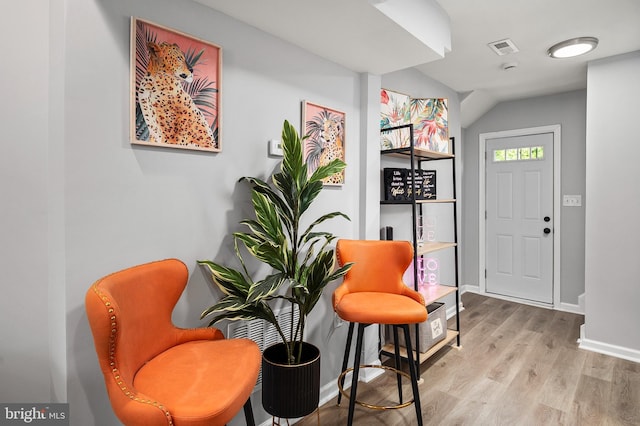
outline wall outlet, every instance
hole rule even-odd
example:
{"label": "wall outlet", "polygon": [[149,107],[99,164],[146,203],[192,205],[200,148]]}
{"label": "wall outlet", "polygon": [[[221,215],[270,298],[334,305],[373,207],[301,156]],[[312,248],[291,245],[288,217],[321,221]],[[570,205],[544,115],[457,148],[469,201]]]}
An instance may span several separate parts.
{"label": "wall outlet", "polygon": [[568,207],[578,207],[582,206],[582,199],[581,195],[563,195],[563,204],[561,205]]}

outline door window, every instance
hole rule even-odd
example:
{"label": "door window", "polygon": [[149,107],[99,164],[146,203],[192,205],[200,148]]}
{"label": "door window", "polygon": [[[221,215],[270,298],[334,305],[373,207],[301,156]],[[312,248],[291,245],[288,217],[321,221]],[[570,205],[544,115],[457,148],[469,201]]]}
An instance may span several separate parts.
{"label": "door window", "polygon": [[497,149],[493,150],[493,162],[511,161],[544,160],[544,146],[533,146],[531,147],[527,147],[503,149]]}

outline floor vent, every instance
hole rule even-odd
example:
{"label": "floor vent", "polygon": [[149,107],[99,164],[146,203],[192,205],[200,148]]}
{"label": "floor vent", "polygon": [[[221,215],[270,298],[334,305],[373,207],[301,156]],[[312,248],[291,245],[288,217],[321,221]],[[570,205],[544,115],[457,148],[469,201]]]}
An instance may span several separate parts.
{"label": "floor vent", "polygon": [[489,43],[488,45],[497,55],[502,56],[509,54],[518,52],[519,50],[515,45],[512,40],[508,39],[503,39],[505,40],[501,40]]}
{"label": "floor vent", "polygon": [[[228,324],[226,334],[228,338],[247,338],[257,343],[261,351],[272,345],[281,341],[280,335],[277,332],[275,326],[260,319],[245,321],[236,321]],[[291,308],[287,307],[276,312],[276,316],[279,325],[286,337],[290,339],[291,333]],[[254,391],[261,389],[262,377],[262,372],[261,370]],[[293,322],[296,324],[299,317],[299,311],[295,309]]]}

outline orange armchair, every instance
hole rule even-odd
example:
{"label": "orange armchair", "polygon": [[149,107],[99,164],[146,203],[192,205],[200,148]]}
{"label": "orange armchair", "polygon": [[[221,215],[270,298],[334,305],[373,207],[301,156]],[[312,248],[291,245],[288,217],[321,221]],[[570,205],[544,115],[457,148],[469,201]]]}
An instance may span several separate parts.
{"label": "orange armchair", "polygon": [[[395,409],[414,404],[417,417],[417,424],[422,426],[422,420],[419,396],[417,368],[414,361],[409,329],[409,324],[416,324],[427,320],[427,311],[423,295],[406,286],[403,280],[403,274],[413,259],[413,248],[408,241],[346,240],[342,239],[337,242],[336,252],[340,266],[353,261],[353,265],[344,277],[343,282],[333,293],[333,302],[334,310],[340,318],[350,323],[341,374],[338,383],[340,391],[338,398],[338,405],[342,397],[345,376],[348,371],[353,371],[352,383],[349,398],[349,408],[347,424],[351,425],[353,421],[355,403],[371,408],[382,409]],[[392,325],[394,336],[396,369],[385,368],[396,372],[398,383],[399,404],[391,407],[383,407],[366,404],[356,400],[357,386],[364,329],[371,324],[385,324]],[[403,329],[407,350],[407,356],[413,393],[413,400],[406,403],[402,402],[401,376],[400,361],[398,342],[398,328]],[[347,369],[349,354],[354,327],[357,322],[358,328],[353,368]]]}
{"label": "orange armchair", "polygon": [[244,407],[247,424],[254,425],[250,395],[256,383],[261,363],[261,354],[257,345],[249,339],[225,339],[221,331],[215,328],[182,329],[174,326],[171,320],[172,312],[188,281],[188,269],[180,260],[168,259],[133,267],[107,276],[94,283],[86,294],[85,304],[99,362],[114,412],[125,425],[173,425],[177,426],[224,425]]}

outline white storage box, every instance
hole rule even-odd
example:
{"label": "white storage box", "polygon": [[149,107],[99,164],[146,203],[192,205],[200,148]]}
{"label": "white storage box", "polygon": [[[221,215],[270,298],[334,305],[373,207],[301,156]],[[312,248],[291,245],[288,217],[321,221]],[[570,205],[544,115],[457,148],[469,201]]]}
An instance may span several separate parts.
{"label": "white storage box", "polygon": [[[446,312],[446,308],[444,303],[435,302],[427,306],[428,317],[426,321],[419,324],[419,348],[421,353],[427,352],[433,345],[445,338],[447,333]],[[409,327],[412,346],[414,350],[416,349],[415,324],[410,324]],[[403,330],[398,330],[399,342],[401,346],[406,347]]]}

